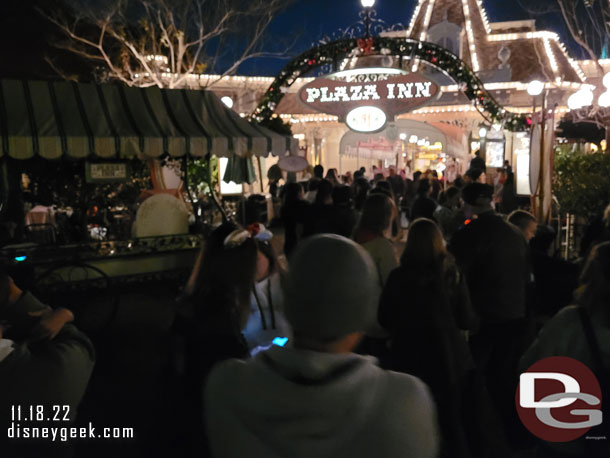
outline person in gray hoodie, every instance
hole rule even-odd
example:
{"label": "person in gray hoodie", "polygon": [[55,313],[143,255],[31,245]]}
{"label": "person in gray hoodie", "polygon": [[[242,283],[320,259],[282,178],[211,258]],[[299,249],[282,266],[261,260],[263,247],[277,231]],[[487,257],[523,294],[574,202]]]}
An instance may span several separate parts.
{"label": "person in gray hoodie", "polygon": [[378,277],[374,263],[364,249],[348,239],[334,235],[319,235],[310,238],[298,247],[291,261],[291,268],[283,283],[286,315],[294,330],[294,342],[285,347],[276,346],[248,361],[228,360],[213,368],[204,389],[205,421],[212,457],[280,458],[401,457],[429,458],[438,456],[439,440],[435,406],[428,388],[422,381],[412,376],[381,370],[373,358],[351,353],[367,328],[374,322],[379,298]]}
{"label": "person in gray hoodie", "polygon": [[[42,303],[29,292],[22,292],[10,278],[0,271],[0,457],[43,457],[70,456],[72,441],[51,440],[53,430],[58,434],[65,434],[66,427],[71,427],[76,419],[77,410],[85,393],[94,365],[95,353],[91,341],[70,322],[74,319],[72,312],[64,308],[52,309]],[[48,428],[49,435],[47,439],[33,439],[30,435],[37,429]]]}

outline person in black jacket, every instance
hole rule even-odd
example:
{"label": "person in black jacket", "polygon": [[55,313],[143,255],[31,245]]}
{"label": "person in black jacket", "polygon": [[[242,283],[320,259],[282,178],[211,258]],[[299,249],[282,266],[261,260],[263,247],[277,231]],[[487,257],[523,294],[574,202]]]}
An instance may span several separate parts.
{"label": "person in black jacket", "polygon": [[486,168],[485,160],[480,156],[480,150],[475,151],[475,157],[471,160],[470,165],[470,169],[479,170],[482,172],[485,172]]}
{"label": "person in black jacket", "polygon": [[[478,317],[472,309],[465,279],[456,266],[451,255],[447,252],[441,231],[433,221],[428,219],[418,219],[411,224],[400,266],[391,273],[381,295],[378,317],[379,323],[390,333],[390,346],[389,369],[413,374],[421,378],[430,386],[439,410],[439,421],[444,445],[441,456],[460,458],[480,456],[493,457],[507,455],[501,426],[495,417],[486,391],[481,387],[482,379],[478,377],[473,359],[462,331],[476,331],[479,321]],[[478,406],[475,416],[472,409],[464,409],[463,405],[470,403]],[[480,392],[475,395],[473,388],[476,384]],[[486,431],[481,434],[483,424]]]}
{"label": "person in black jacket", "polygon": [[334,186],[332,195],[333,199],[334,219],[334,228],[333,233],[347,238],[351,237],[357,222],[357,216],[353,206],[351,192],[351,188],[346,185]]}
{"label": "person in black jacket", "polygon": [[479,183],[471,183],[464,188],[463,195],[467,224],[455,233],[450,242],[449,249],[467,278],[471,299],[475,310],[481,318],[481,326],[479,332],[471,337],[470,345],[475,361],[486,376],[489,390],[504,419],[512,422],[514,411],[515,376],[520,355],[529,344],[527,333],[530,327],[526,319],[526,288],[531,279],[526,241],[517,228],[506,222],[492,210],[493,187]]}
{"label": "person in black jacket", "polygon": [[322,233],[334,233],[334,223],[333,192],[333,186],[327,179],[322,179],[319,183],[316,195],[315,202],[309,207],[305,221],[303,234],[305,237]]}
{"label": "person in black jacket", "polygon": [[555,315],[558,311],[572,303],[573,293],[578,286],[579,269],[578,265],[563,259],[552,256],[550,252],[556,237],[556,232],[552,227],[545,225],[539,225],[535,235],[530,241],[533,270],[535,279],[536,309],[539,324],[543,324],[546,320]]}
{"label": "person in black jacket", "polygon": [[298,243],[302,230],[302,226],[305,222],[310,204],[304,200],[304,193],[302,185],[298,183],[290,182],[284,186],[284,193],[283,204],[281,208],[281,218],[283,222],[285,232],[284,253],[288,258]]}
{"label": "person in black jacket", "polygon": [[433,190],[430,179],[424,178],[419,181],[417,192],[417,197],[414,202],[411,211],[411,219],[414,220],[420,218],[434,219],[434,213],[438,204],[430,198]]}

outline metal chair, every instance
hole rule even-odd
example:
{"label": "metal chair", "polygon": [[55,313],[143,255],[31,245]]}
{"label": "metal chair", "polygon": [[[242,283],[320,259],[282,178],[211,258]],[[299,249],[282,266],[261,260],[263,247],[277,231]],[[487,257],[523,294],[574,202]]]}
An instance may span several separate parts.
{"label": "metal chair", "polygon": [[[32,288],[36,295],[54,307],[61,306],[72,309],[84,328],[90,328],[95,331],[106,329],[114,322],[118,312],[120,297],[119,293],[115,290],[108,275],[99,268],[89,264],[76,262],[71,262],[55,266],[45,271],[37,277]],[[101,318],[94,313],[85,313],[93,301],[108,297],[109,311]],[[102,308],[107,308],[104,303]],[[94,309],[90,306],[89,311]]]}
{"label": "metal chair", "polygon": [[25,226],[25,232],[27,240],[31,242],[36,243],[40,245],[52,245],[56,244],[57,238],[56,230],[54,225],[46,223],[48,224],[30,224]]}

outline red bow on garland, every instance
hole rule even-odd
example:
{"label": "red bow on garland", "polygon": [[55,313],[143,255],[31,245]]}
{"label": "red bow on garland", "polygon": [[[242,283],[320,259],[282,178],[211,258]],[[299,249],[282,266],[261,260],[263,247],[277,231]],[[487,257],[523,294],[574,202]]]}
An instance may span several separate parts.
{"label": "red bow on garland", "polygon": [[357,45],[360,49],[363,54],[367,55],[372,53],[373,41],[373,37],[368,37],[370,38],[362,39],[358,39],[357,41]]}

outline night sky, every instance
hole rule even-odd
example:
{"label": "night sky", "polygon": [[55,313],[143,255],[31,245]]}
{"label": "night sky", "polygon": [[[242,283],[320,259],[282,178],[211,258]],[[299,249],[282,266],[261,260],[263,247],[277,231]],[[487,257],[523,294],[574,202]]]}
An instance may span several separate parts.
{"label": "night sky", "polygon": [[[273,21],[270,32],[273,38],[297,37],[296,43],[292,48],[291,55],[296,55],[306,50],[326,34],[330,35],[338,29],[343,29],[358,20],[358,13],[361,8],[359,0],[297,0]],[[521,4],[534,5],[539,10],[549,9],[555,4],[554,0],[483,0],[490,22],[532,19],[532,15]],[[407,28],[418,0],[376,0],[375,9],[379,18],[384,20],[388,25],[402,23]],[[242,74],[275,75],[289,60],[271,59],[260,59],[245,64],[240,68]],[[538,29],[549,29],[559,33],[566,44],[571,45],[564,29],[563,21],[559,15],[550,13],[536,17]],[[271,43],[269,49],[276,51]],[[283,40],[278,42],[284,44]]]}
{"label": "night sky", "polygon": [[[54,55],[59,51],[50,44],[56,31],[52,25],[35,12],[35,4],[49,6],[61,0],[0,0],[0,77],[39,78],[57,77],[56,73],[45,64],[44,53]],[[290,58],[308,49],[325,35],[331,35],[339,29],[344,29],[358,20],[358,13],[361,9],[360,0],[293,0],[286,9],[273,20],[264,48],[270,52],[287,51]],[[548,7],[555,4],[555,0],[483,0],[491,22],[524,19],[531,19],[532,15],[521,6],[525,1],[528,6]],[[401,23],[407,27],[417,0],[377,0],[375,7],[378,17],[390,25]],[[287,62],[288,58],[262,58],[248,61],[239,68],[238,73],[246,75],[276,75]],[[575,57],[582,57],[565,32],[563,21],[558,14],[548,13],[537,17],[538,29],[549,29],[560,33]]]}

